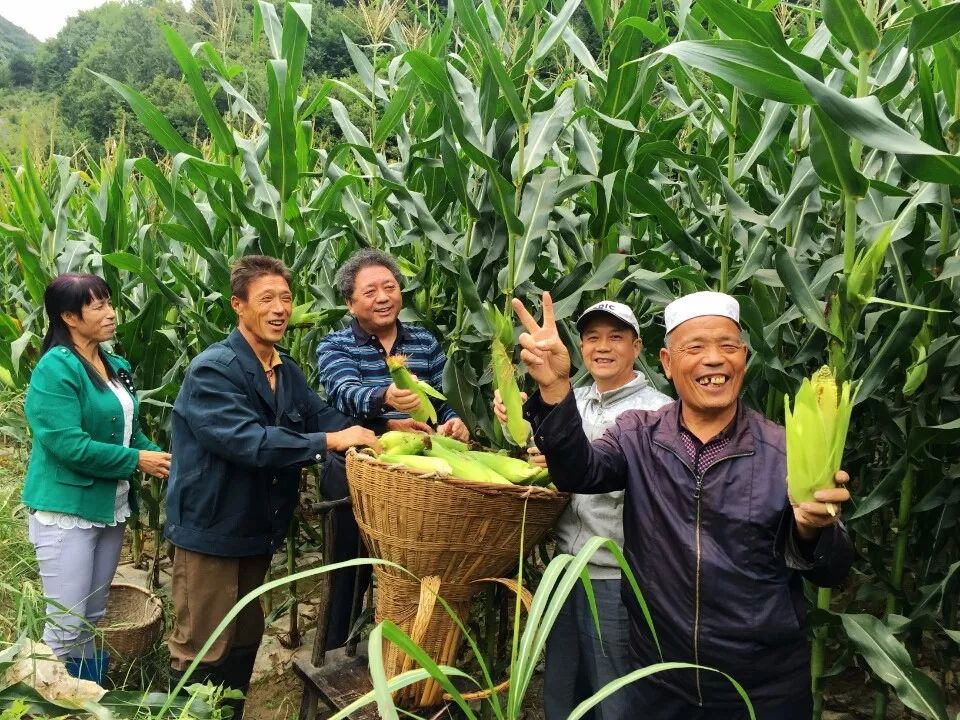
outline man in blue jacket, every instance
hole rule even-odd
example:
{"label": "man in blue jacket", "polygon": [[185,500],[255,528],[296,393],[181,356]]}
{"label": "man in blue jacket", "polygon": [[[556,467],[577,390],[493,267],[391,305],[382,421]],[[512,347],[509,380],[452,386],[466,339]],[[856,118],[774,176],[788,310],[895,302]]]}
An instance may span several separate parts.
{"label": "man in blue jacket", "polygon": [[[590,444],[582,429],[569,379],[570,358],[557,331],[550,294],[544,294],[542,327],[516,299],[513,306],[527,331],[520,336],[521,358],[540,388],[525,408],[533,423],[537,447],[545,454],[553,482],[562,490],[591,494],[625,489],[624,554],[648,605],[664,660],[696,664],[728,673],[744,686],[760,720],[808,720],[811,714],[809,648],[802,626],[803,611],[802,578],[822,586],[837,586],[845,579],[853,559],[852,543],[833,510],[849,498],[846,473],[837,473],[838,488],[816,492],[816,501],[792,506],[787,496],[785,430],[739,401],[748,351],[741,337],[738,302],[726,294],[707,292],[682,297],[665,308],[666,346],[659,355],[667,377],[673,381],[679,400],[654,411],[624,411],[602,437]],[[728,680],[718,673],[691,668],[660,673],[634,683],[631,716],[651,720],[740,720],[747,717],[746,708]],[[662,660],[635,597],[625,583],[623,596],[630,619],[630,647],[639,668]]]}
{"label": "man in blue jacket", "polygon": [[[263,256],[246,256],[236,263],[231,274],[231,304],[238,317],[238,327],[223,341],[210,346],[192,361],[174,405],[171,446],[176,449],[167,490],[165,535],[175,547],[172,594],[176,617],[169,643],[172,679],[178,679],[237,600],[262,583],[273,553],[282,545],[296,505],[301,467],[322,461],[329,452],[340,452],[357,445],[378,446],[374,432],[328,405],[310,388],[296,363],[275,346],[283,337],[292,309],[289,272],[281,261]],[[194,680],[207,680],[246,692],[265,623],[259,601],[246,606],[209,649]],[[242,717],[243,702],[236,702],[234,718]],[[342,473],[343,463],[329,466]]]}

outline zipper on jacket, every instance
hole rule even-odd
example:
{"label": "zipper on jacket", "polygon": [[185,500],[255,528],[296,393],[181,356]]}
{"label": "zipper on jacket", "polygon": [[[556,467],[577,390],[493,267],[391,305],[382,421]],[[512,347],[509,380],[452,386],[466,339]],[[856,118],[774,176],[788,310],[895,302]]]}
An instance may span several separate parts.
{"label": "zipper on jacket", "polygon": [[[694,624],[692,641],[694,658],[694,664],[699,666],[700,594],[702,551],[701,536],[701,502],[703,487],[703,482],[706,472],[716,465],[727,460],[751,456],[752,452],[724,456],[707,465],[701,474],[697,474],[695,470],[702,446],[696,450],[693,467],[674,449],[653,441],[658,446],[673,454],[691,473],[696,481],[693,497],[696,503],[695,522],[695,550],[696,554],[695,565],[694,612]],[[698,666],[695,670],[695,682],[699,707],[703,706],[700,670]]]}
{"label": "zipper on jacket", "polygon": [[700,673],[699,646],[700,597],[701,562],[702,558],[701,545],[701,500],[703,484],[703,475],[698,475],[696,479],[694,494],[696,505],[695,536],[696,558],[695,583],[695,609],[693,635],[693,642],[694,664],[698,666],[695,670],[695,678],[698,701],[698,705],[702,707],[703,701]]}

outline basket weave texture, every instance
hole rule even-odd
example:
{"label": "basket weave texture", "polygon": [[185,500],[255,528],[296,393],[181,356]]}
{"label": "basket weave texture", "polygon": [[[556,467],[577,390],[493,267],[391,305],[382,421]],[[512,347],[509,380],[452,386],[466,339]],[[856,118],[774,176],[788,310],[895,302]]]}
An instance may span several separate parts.
{"label": "basket weave texture", "polygon": [[111,585],[105,614],[98,624],[98,629],[103,633],[105,645],[117,663],[128,662],[143,654],[155,645],[163,634],[163,607],[161,599],[145,588],[131,584],[115,583]]}
{"label": "basket weave texture", "polygon": [[[439,580],[439,594],[465,623],[473,596],[483,588],[476,581],[500,577],[517,565],[523,531],[524,555],[532,549],[556,520],[568,502],[568,496],[546,488],[484,484],[419,472],[380,462],[370,456],[352,450],[347,453],[347,472],[354,513],[370,556],[396,563],[424,582],[417,581],[393,567],[377,566],[376,622],[388,619],[398,625],[439,664],[453,665],[460,645],[460,630],[440,605],[433,606],[431,589]],[[432,680],[399,690],[395,701],[404,706],[427,707],[440,703],[443,690]],[[384,648],[385,669],[390,677],[414,667],[411,659],[387,642]]]}

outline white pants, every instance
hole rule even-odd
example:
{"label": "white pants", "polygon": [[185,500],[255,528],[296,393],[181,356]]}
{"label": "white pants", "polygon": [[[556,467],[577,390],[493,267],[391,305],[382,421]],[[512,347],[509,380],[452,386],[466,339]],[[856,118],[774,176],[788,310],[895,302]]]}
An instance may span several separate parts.
{"label": "white pants", "polygon": [[40,524],[32,514],[29,519],[29,538],[35,547],[44,594],[47,600],[46,619],[43,640],[58,657],[92,658],[95,654],[94,641],[94,627],[105,613],[110,586],[118,565],[124,534],[125,523],[104,527],[66,529]]}

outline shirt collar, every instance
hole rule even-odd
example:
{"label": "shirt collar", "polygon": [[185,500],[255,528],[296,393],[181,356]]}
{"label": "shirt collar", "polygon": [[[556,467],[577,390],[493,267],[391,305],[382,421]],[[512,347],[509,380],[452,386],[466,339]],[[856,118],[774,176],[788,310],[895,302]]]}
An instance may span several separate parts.
{"label": "shirt collar", "polygon": [[[705,445],[714,442],[722,441],[733,437],[741,422],[746,422],[742,406],[742,402],[738,398],[737,405],[737,410],[732,420],[719,432],[703,444]],[[683,421],[682,408],[682,400],[677,400],[678,411],[677,415],[679,432],[693,438],[699,442],[699,438],[688,429]]]}
{"label": "shirt collar", "polygon": [[601,392],[598,390],[596,382],[591,385],[588,391],[586,398],[593,401],[599,401],[603,400],[612,402],[647,387],[648,383],[644,374],[640,371],[635,370],[633,379],[621,386],[612,390]]}
{"label": "shirt collar", "polygon": [[[356,318],[353,318],[350,324],[351,329],[358,345],[369,344],[376,336],[363,329]],[[406,340],[410,340],[410,334],[408,329],[399,319],[396,321],[398,330],[398,337]]]}
{"label": "shirt collar", "polygon": [[272,355],[268,362],[264,362],[258,357],[258,361],[260,362],[264,372],[269,372],[278,366],[282,365],[282,359],[276,347],[273,347]]}

